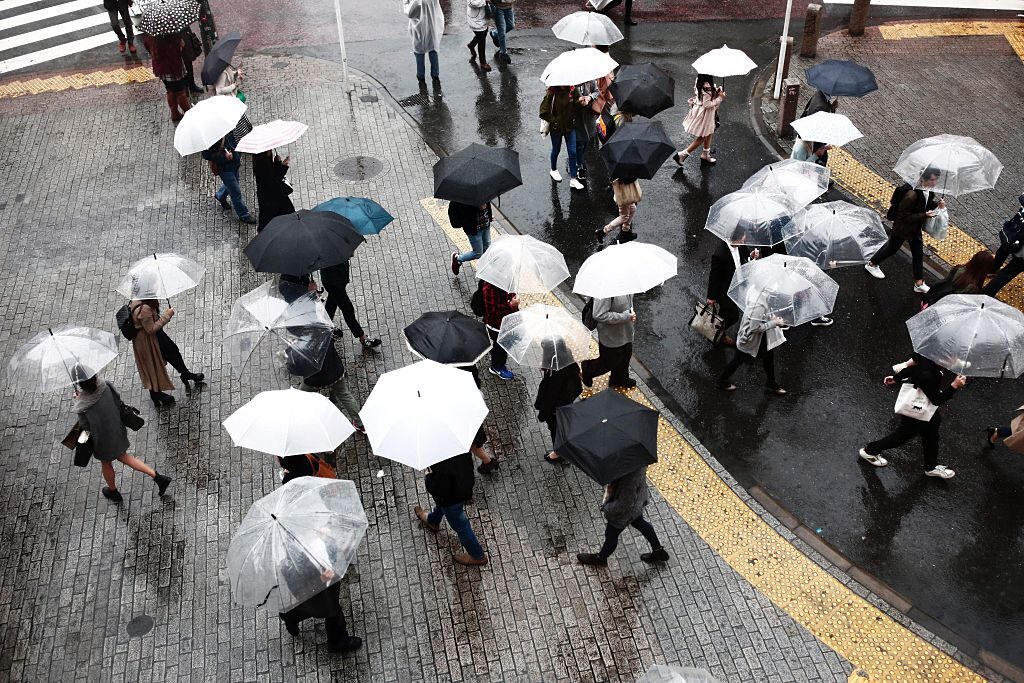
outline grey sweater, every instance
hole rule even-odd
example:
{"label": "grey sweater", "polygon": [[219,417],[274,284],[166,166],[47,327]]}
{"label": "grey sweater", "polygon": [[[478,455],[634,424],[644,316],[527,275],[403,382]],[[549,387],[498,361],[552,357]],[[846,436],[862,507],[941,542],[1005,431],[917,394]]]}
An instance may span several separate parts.
{"label": "grey sweater", "polygon": [[593,316],[598,325],[597,326],[599,341],[604,347],[617,348],[633,342],[635,323],[629,319],[633,303],[633,295],[625,295],[605,299],[595,298],[593,304]]}
{"label": "grey sweater", "polygon": [[641,516],[644,508],[650,500],[650,495],[646,478],[647,467],[643,467],[619,479],[613,483],[613,494],[601,507],[602,511],[607,522],[617,528],[624,529],[634,520]]}

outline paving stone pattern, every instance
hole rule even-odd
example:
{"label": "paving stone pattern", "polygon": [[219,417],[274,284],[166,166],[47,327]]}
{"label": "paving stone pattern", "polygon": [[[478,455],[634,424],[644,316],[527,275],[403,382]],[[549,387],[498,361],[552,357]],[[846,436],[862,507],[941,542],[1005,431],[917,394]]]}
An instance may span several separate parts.
{"label": "paving stone pattern", "polygon": [[[128,680],[629,681],[655,661],[705,666],[723,681],[846,680],[851,667],[739,578],[658,497],[648,514],[674,558],[665,568],[640,563],[643,539],[628,531],[606,571],[576,566],[575,552],[596,547],[603,534],[599,488],[573,469],[555,469],[539,460],[550,444],[531,407],[539,375],[527,370],[507,384],[484,374],[490,446],[503,462],[498,474],[478,478],[470,518],[492,560],[483,570],[462,568],[450,560],[459,543],[447,527],[436,537],[414,525],[412,505],[429,503],[419,473],[371,456],[365,438],[356,434],[337,451],[338,471],[358,484],[371,526],[342,588],[351,630],[365,639],[365,649],[350,658],[327,653],[322,623],[305,622],[301,638],[289,637],[274,614],[232,604],[224,562],[229,539],[252,502],[280,485],[272,457],[232,447],[220,421],[260,390],[285,387],[288,377],[269,369],[235,380],[220,341],[234,299],[263,282],[239,250],[255,233],[221,211],[210,195],[217,185],[198,156],[182,159],[174,152],[161,84],[149,83],[46,96],[25,111],[7,108],[3,121],[0,220],[4,283],[0,296],[0,351],[5,359],[37,330],[69,321],[114,330],[113,312],[122,303],[113,288],[129,262],[149,252],[171,250],[195,256],[208,270],[204,285],[173,300],[179,312],[167,329],[192,365],[212,375],[208,385],[191,393],[176,388],[177,405],[156,412],[139,383],[128,344],[106,374],[127,401],[140,407],[148,425],[132,438],[132,452],[176,479],[163,500],[143,476],[118,470],[125,503],[114,507],[101,497],[99,467],[78,470],[58,442],[71,422],[69,395],[20,393],[4,384],[1,506],[8,512],[0,537],[0,668],[13,680]],[[379,374],[411,363],[400,330],[423,310],[467,309],[473,271],[454,279],[448,271],[449,242],[418,201],[431,194],[430,169],[436,157],[387,102],[360,100],[372,92],[362,81],[351,98],[343,93],[336,65],[307,58],[273,56],[246,59],[251,119],[295,118],[310,124],[310,133],[291,148],[295,205],[303,208],[335,195],[374,196],[399,219],[358,250],[350,290],[365,327],[386,340],[379,353],[363,352],[350,337],[337,342],[359,396],[365,398]],[[331,173],[336,162],[357,153],[382,159],[384,173],[366,182],[346,183]],[[126,625],[144,614],[156,621],[150,633],[130,638]],[[242,172],[246,197],[255,206],[249,162]]]}

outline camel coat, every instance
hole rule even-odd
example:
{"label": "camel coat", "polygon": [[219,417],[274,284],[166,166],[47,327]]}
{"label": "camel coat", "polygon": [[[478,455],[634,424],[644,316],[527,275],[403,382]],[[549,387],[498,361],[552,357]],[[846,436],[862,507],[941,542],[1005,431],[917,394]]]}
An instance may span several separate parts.
{"label": "camel coat", "polygon": [[1008,448],[1017,452],[1024,453],[1024,414],[1020,414],[1013,419],[1011,423],[1011,428],[1012,432],[1010,436],[1003,440],[1003,444]]}
{"label": "camel coat", "polygon": [[158,316],[151,307],[139,301],[132,301],[130,306],[134,325],[138,332],[132,342],[135,359],[144,388],[150,391],[165,391],[175,389],[166,370],[166,363],[160,351],[156,334],[171,318],[165,313]]}

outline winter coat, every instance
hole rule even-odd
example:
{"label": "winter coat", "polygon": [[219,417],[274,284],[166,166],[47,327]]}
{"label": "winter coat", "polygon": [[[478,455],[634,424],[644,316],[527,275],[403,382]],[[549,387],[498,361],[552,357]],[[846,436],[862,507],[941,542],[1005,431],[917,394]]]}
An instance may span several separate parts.
{"label": "winter coat", "polygon": [[294,213],[295,209],[289,197],[293,189],[283,181],[289,168],[284,164],[265,154],[255,154],[253,158],[253,172],[256,184],[256,193],[259,212],[257,231],[261,231],[272,219],[282,215]]}
{"label": "winter coat", "polygon": [[215,95],[229,95],[233,96],[237,94],[238,88],[238,70],[229,64],[218,77],[214,85]]}
{"label": "winter coat", "polygon": [[155,37],[147,34],[144,38],[144,45],[151,55],[153,74],[164,81],[176,81],[185,77],[185,70],[182,53],[183,41],[180,34],[175,34]]}
{"label": "winter coat", "polygon": [[487,0],[467,0],[467,19],[469,28],[474,32],[488,29],[488,19],[486,13]]}
{"label": "winter coat", "polygon": [[751,251],[750,247],[744,246],[733,247],[723,241],[719,241],[711,258],[711,267],[709,272],[706,298],[714,300],[719,303],[725,303],[728,299],[728,290],[737,267],[747,262]]}
{"label": "winter coat", "polygon": [[[752,305],[749,310],[745,312],[741,320],[736,339],[736,350],[758,358],[763,351],[767,351],[769,345],[773,348],[784,342],[785,338],[778,329],[778,323],[774,320],[768,320],[770,313],[763,303],[758,302]],[[767,344],[763,344],[766,333],[770,334]]]}
{"label": "winter coat", "polygon": [[646,476],[647,467],[645,466],[624,476],[612,483],[612,492],[610,498],[602,504],[601,509],[608,524],[616,528],[624,529],[633,521],[642,515],[644,507],[648,504],[650,497]]}
{"label": "winter coat", "polygon": [[304,378],[305,384],[318,389],[331,386],[343,378],[345,373],[345,368],[342,361],[335,348],[333,342],[327,345],[326,353],[320,370],[317,372]]}
{"label": "winter coat", "polygon": [[938,193],[931,191],[927,204],[922,190],[912,190],[905,193],[897,206],[897,216],[893,223],[893,234],[902,240],[921,239],[923,226],[928,217],[925,212],[936,209],[941,198]]}
{"label": "winter coat", "polygon": [[610,348],[618,348],[633,342],[635,323],[629,318],[633,303],[632,294],[604,299],[598,298],[593,299],[593,316],[597,324],[598,338],[601,345]]}
{"label": "winter coat", "polygon": [[336,582],[329,587],[313,596],[294,608],[285,613],[281,613],[282,617],[291,622],[300,622],[308,618],[327,618],[343,616],[340,604],[340,582]]}
{"label": "winter coat", "polygon": [[438,0],[403,0],[403,11],[409,18],[408,30],[412,40],[414,53],[423,54],[432,51],[438,51],[445,26],[445,18]]}
{"label": "winter coat", "polygon": [[534,406],[538,413],[538,418],[542,423],[554,418],[556,408],[573,403],[582,394],[582,381],[580,375],[580,368],[578,364],[574,363],[566,367],[555,371],[544,370],[537,394]]}
{"label": "winter coat", "polygon": [[144,305],[141,301],[132,301],[130,305],[133,323],[137,333],[132,342],[134,357],[144,388],[150,391],[166,391],[174,388],[166,369],[166,362],[161,353],[156,334],[171,320],[166,312],[161,315],[148,305]]}
{"label": "winter coat", "polygon": [[724,98],[724,93],[714,94],[709,95],[702,92],[690,99],[696,103],[689,111],[683,121],[683,127],[686,132],[696,137],[703,137],[715,133],[715,115]]}
{"label": "winter coat", "polygon": [[1011,423],[1011,435],[1003,440],[1003,444],[1010,449],[1020,453],[1024,453],[1024,412],[1013,419]]}
{"label": "winter coat", "polygon": [[95,392],[87,392],[83,390],[75,400],[73,409],[78,415],[78,421],[83,430],[89,431],[95,458],[103,462],[112,462],[126,453],[130,445],[127,435],[127,431],[120,414],[120,399],[112,385],[102,380],[97,380],[97,387]]}
{"label": "winter coat", "polygon": [[481,280],[481,288],[485,312],[483,317],[485,325],[496,331],[500,329],[502,319],[507,315],[515,311],[510,303],[517,294],[507,292],[484,280]]}
{"label": "winter coat", "polygon": [[452,457],[431,466],[429,471],[425,478],[426,489],[434,499],[437,506],[446,507],[467,501],[473,496],[474,472],[472,455],[467,452]]}
{"label": "winter coat", "polygon": [[549,130],[551,134],[565,135],[574,129],[577,111],[579,107],[577,100],[577,95],[574,89],[559,87],[548,92],[543,99],[539,111],[539,117],[549,123]]}

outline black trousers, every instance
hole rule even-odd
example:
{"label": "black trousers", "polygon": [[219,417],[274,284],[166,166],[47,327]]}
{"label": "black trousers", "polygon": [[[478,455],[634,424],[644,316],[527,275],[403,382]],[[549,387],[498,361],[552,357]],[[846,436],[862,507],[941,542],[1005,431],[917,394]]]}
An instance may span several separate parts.
{"label": "black trousers", "polygon": [[492,343],[492,348],[490,352],[491,360],[491,367],[497,370],[507,368],[508,352],[497,343],[497,339],[499,332],[488,327],[487,330]]}
{"label": "black trousers", "polygon": [[919,236],[909,240],[905,240],[892,234],[886,244],[882,246],[869,261],[876,266],[889,257],[898,252],[904,241],[906,241],[911,252],[913,273],[915,280],[923,280],[923,241]]}
{"label": "black trousers", "polygon": [[189,371],[184,361],[179,348],[173,340],[161,328],[156,334],[159,348],[162,356],[180,375],[189,374]]}
{"label": "black trousers", "polygon": [[469,44],[471,52],[475,47],[479,56],[480,65],[487,64],[486,57],[486,43],[488,35],[488,28],[480,31],[474,31],[474,37]]}
{"label": "black trousers", "polygon": [[625,386],[629,380],[628,368],[631,357],[633,344],[629,343],[619,347],[608,347],[599,343],[599,355],[597,359],[583,361],[581,365],[582,375],[589,380],[593,378],[610,372],[609,385],[614,386]]}
{"label": "black trousers", "polygon": [[551,417],[544,421],[548,428],[550,433],[552,443],[552,447],[554,450],[554,446],[557,428],[556,426],[557,424],[555,415],[552,415]]}
{"label": "black trousers", "polygon": [[901,446],[915,437],[920,436],[924,453],[925,470],[931,470],[938,464],[939,428],[941,424],[941,416],[936,412],[930,421],[925,422],[900,415],[900,422],[895,431],[879,440],[869,443],[864,450],[871,455],[878,455],[885,450]]}
{"label": "black trousers", "polygon": [[[347,624],[343,615],[339,613],[337,616],[325,617],[325,628],[327,635],[327,641],[329,646],[334,646],[343,645],[348,638]],[[288,624],[296,626],[304,620],[311,617],[291,618],[285,613],[281,613],[280,618]]]}
{"label": "black trousers", "polygon": [[[632,7],[632,0],[625,0],[625,5],[624,16],[627,21],[631,19]],[[600,12],[605,14],[610,10],[623,2],[623,0],[611,0]]]}
{"label": "black trousers", "polygon": [[[763,339],[756,359],[760,357],[766,377],[766,385],[772,389],[779,388],[775,377],[774,356],[774,350],[767,350],[767,342]],[[723,385],[728,384],[731,377],[739,367],[745,363],[755,360],[755,357],[736,349],[732,358],[719,377],[718,382]]]}
{"label": "black trousers", "polygon": [[328,315],[332,320],[340,305],[344,321],[352,333],[356,337],[363,337],[364,331],[356,317],[354,306],[348,295],[345,287],[339,289],[330,289],[325,287],[328,295],[325,304],[325,308]]}
{"label": "black trousers", "polygon": [[[1015,256],[1010,258],[1009,263],[998,272],[982,289],[982,293],[993,297],[1004,286],[1024,271],[1024,259]],[[996,263],[997,267],[1002,264],[1009,252],[1008,250],[1000,257],[1004,247],[1000,247],[996,255]]]}
{"label": "black trousers", "polygon": [[[134,40],[132,19],[129,10],[128,0],[117,0],[117,9],[113,10],[108,10],[108,15],[112,29],[122,42],[131,42]],[[123,32],[119,24],[119,14],[125,25],[125,32]]]}
{"label": "black trousers", "polygon": [[[619,537],[624,530],[614,526],[610,523],[606,525],[604,544],[598,553],[601,558],[608,558],[614,551],[617,548]],[[641,515],[634,519],[629,525],[638,530],[650,544],[653,549],[661,548],[661,545],[653,526]]]}

